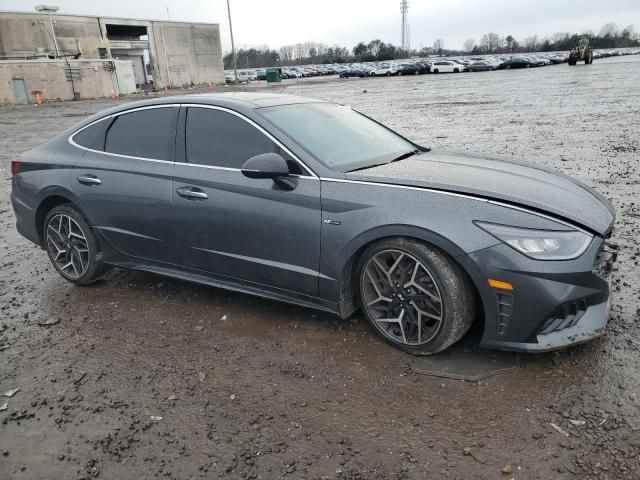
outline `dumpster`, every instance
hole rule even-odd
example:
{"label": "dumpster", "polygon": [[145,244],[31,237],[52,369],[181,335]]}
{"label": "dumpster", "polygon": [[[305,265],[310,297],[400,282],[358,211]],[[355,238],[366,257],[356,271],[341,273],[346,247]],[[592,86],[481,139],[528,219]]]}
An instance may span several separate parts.
{"label": "dumpster", "polygon": [[282,69],[280,68],[267,68],[266,73],[266,78],[267,82],[271,83],[272,82],[280,82],[282,79]]}

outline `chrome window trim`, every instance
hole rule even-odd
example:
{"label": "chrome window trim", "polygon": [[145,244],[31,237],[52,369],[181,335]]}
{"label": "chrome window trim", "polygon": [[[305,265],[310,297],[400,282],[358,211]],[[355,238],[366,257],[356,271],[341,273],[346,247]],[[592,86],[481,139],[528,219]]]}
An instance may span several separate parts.
{"label": "chrome window trim", "polygon": [[125,114],[144,110],[162,108],[179,108],[180,104],[168,104],[166,105],[153,105],[135,108],[115,113],[105,116],[90,123],[73,132],[68,138],[69,143],[77,148],[95,153],[123,158],[160,163],[173,164],[177,162],[164,160],[141,157],[96,150],[82,146],[76,143],[73,138],[83,130],[100,122]]}
{"label": "chrome window trim", "polygon": [[507,208],[519,211],[540,217],[592,236],[595,236],[586,230],[576,225],[560,219],[556,217],[504,202],[479,197],[471,195],[428,188],[429,187],[416,187],[367,181],[352,180],[346,179],[340,179],[321,177],[320,180],[322,181],[338,183],[346,183],[367,185],[420,191],[464,198]]}
{"label": "chrome window trim", "polygon": [[234,115],[244,120],[253,126],[282,149],[294,159],[309,175],[292,175],[292,177],[319,180],[318,175],[314,172],[291,151],[262,127],[250,119],[239,113],[225,107],[202,104],[169,104],[144,106],[111,114],[96,120],[82,127],[71,134],[68,138],[68,142],[73,146],[77,148],[95,153],[123,158],[161,163],[165,163],[217,170],[240,172],[240,168],[223,167],[190,163],[186,162],[179,162],[148,158],[96,150],[82,146],[75,142],[73,137],[85,129],[98,123],[121,115],[149,109],[189,107],[205,108],[223,111]]}

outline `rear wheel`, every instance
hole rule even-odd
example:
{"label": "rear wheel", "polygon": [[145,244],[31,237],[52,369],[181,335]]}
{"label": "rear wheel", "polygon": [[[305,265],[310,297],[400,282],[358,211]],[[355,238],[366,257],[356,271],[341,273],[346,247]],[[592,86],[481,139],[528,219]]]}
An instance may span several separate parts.
{"label": "rear wheel", "polygon": [[471,286],[465,274],[452,259],[435,248],[414,240],[398,238],[381,241],[368,248],[363,255],[358,268],[362,308],[373,329],[392,345],[411,354],[422,355],[434,354],[445,349],[460,339],[472,324],[475,312],[475,300]]}
{"label": "rear wheel", "polygon": [[458,68],[454,68],[454,73],[459,73],[459,69]]}
{"label": "rear wheel", "polygon": [[99,259],[99,247],[88,223],[82,214],[70,204],[63,204],[52,209],[46,216],[43,227],[43,235],[46,249],[49,257],[55,269],[68,281],[82,285],[90,284],[104,274],[107,268]]}

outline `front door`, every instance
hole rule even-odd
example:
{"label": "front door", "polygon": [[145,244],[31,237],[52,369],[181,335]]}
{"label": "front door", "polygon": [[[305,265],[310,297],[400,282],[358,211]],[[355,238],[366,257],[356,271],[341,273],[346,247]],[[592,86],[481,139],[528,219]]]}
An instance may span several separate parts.
{"label": "front door", "polygon": [[255,283],[313,296],[317,296],[321,224],[320,183],[315,176],[293,176],[285,181],[247,178],[240,171],[241,165],[251,156],[271,152],[279,153],[287,159],[293,174],[302,174],[304,170],[277,143],[247,119],[224,109],[207,107],[189,107],[186,112],[184,143],[186,163],[176,163],[173,187],[174,216],[178,238],[180,262],[185,266],[242,281]]}
{"label": "front door", "polygon": [[71,179],[72,187],[95,227],[114,248],[130,256],[172,263],[175,259],[171,222],[172,178],[174,164],[176,124],[179,110],[177,106],[133,110],[100,122],[81,131],[73,137],[74,141],[88,149],[75,166]]}

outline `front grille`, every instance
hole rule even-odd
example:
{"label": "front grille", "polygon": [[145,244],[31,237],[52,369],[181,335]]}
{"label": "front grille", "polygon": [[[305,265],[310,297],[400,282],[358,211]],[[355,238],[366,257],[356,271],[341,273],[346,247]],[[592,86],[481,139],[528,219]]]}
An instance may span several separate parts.
{"label": "front grille", "polygon": [[563,329],[571,327],[577,324],[588,308],[587,300],[582,299],[574,301],[565,303],[556,309],[545,323],[538,333],[539,335],[543,335],[559,331]]}
{"label": "front grille", "polygon": [[594,263],[593,272],[600,277],[608,280],[613,269],[613,266],[617,258],[619,247],[617,243],[607,240],[603,242],[603,243],[597,255]]}

